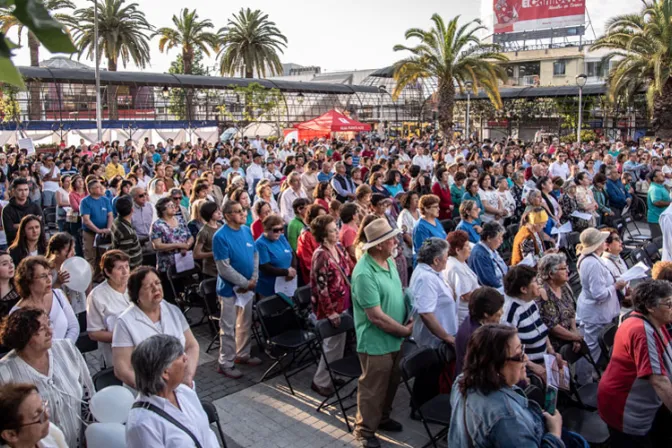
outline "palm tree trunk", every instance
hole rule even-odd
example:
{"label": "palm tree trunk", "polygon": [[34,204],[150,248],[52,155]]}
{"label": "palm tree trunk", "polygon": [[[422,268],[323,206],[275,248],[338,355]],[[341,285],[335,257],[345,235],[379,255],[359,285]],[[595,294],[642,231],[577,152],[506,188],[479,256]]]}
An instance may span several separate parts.
{"label": "palm tree trunk", "polygon": [[[41,89],[41,84],[36,81],[30,81],[30,96],[29,117],[31,121],[37,121],[41,120],[42,116]],[[28,44],[30,51],[30,59],[32,67],[39,67],[39,50],[40,44],[39,42],[32,32],[28,31]]]}
{"label": "palm tree trunk", "polygon": [[[183,51],[183,68],[184,74],[188,75],[192,74],[192,68],[194,56],[194,51],[190,48],[184,48]],[[186,101],[185,108],[185,119],[188,121],[192,121],[193,117],[193,89],[188,88],[185,93],[186,93],[185,97]]]}
{"label": "palm tree trunk", "polygon": [[440,81],[438,87],[438,110],[439,126],[445,138],[452,139],[454,122],[453,121],[455,90],[452,79],[444,81]]}
{"label": "palm tree trunk", "polygon": [[[117,85],[107,85],[107,101],[109,117],[109,120],[118,120],[119,118],[117,99]],[[111,58],[108,58],[108,71],[115,72],[117,71],[117,66],[116,61]]]}
{"label": "palm tree trunk", "polygon": [[655,96],[653,105],[652,128],[656,136],[664,139],[668,139],[672,138],[672,78],[669,78],[663,88],[662,94]]}

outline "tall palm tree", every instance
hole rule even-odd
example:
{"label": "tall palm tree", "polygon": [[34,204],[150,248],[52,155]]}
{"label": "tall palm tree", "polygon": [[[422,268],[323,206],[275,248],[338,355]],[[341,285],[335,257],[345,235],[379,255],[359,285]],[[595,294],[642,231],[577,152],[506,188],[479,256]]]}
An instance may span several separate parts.
{"label": "tall palm tree", "polygon": [[[153,26],[149,23],[137,3],[126,4],[126,0],[100,0],[96,4],[98,11],[98,42],[100,55],[106,57],[108,71],[117,71],[120,60],[124,68],[131,61],[140,68],[144,68],[150,63],[149,33],[153,30]],[[95,34],[94,29],[95,23],[93,6],[76,10],[73,18],[68,21],[76,45],[80,51],[79,57],[85,54],[88,59],[95,60]],[[110,120],[118,120],[117,93],[117,86],[109,85],[107,89],[107,102]]]}
{"label": "tall palm tree", "polygon": [[[0,32],[5,34],[11,29],[16,27],[18,32],[18,42],[20,46],[23,32],[24,26],[14,15],[10,13],[8,8],[2,8],[0,11]],[[31,120],[40,120],[42,112],[42,104],[40,96],[40,83],[35,81],[30,81],[30,105],[29,116]],[[55,13],[55,11],[70,9],[75,9],[75,4],[69,0],[44,0],[43,2],[46,9],[58,20],[63,22],[71,17],[65,13]],[[34,67],[39,67],[39,51],[40,45],[39,41],[32,32],[28,29],[28,45],[30,52],[30,65]]]}
{"label": "tall palm tree", "polygon": [[405,87],[425,78],[437,78],[438,112],[439,124],[444,135],[452,137],[454,100],[456,89],[463,91],[467,82],[472,82],[474,94],[482,87],[497,109],[503,106],[499,92],[499,80],[505,81],[506,77],[505,69],[494,61],[504,62],[509,59],[501,53],[499,45],[482,43],[476,35],[479,31],[485,29],[479,20],[474,20],[461,26],[458,24],[460,16],[455,17],[446,24],[438,14],[434,14],[431,19],[434,25],[430,30],[412,28],[406,31],[405,39],[415,38],[420,40],[419,44],[413,47],[402,45],[393,46],[395,51],[410,51],[412,55],[394,64],[394,76],[397,84],[392,95],[397,98]]}
{"label": "tall palm tree", "polygon": [[[196,10],[190,11],[187,7],[181,11],[179,16],[173,15],[172,20],[175,27],[165,27],[158,29],[155,35],[159,36],[159,51],[166,52],[175,47],[181,47],[184,73],[185,74],[191,74],[196,49],[201,51],[209,57],[211,48],[215,53],[219,49],[218,36],[210,31],[214,26],[209,19],[200,20]],[[188,89],[186,93],[186,119],[191,121],[193,114],[193,89]]]}
{"label": "tall palm tree", "polygon": [[233,19],[229,19],[226,27],[220,29],[219,33],[222,39],[222,49],[218,55],[220,59],[220,68],[222,75],[229,74],[234,76],[237,71],[247,78],[253,78],[255,72],[263,77],[268,73],[272,75],[281,74],[283,70],[278,53],[283,53],[283,49],[287,47],[287,38],[279,31],[274,22],[268,20],[268,15],[259,10],[241,9],[239,13],[233,15]]}
{"label": "tall palm tree", "polygon": [[614,58],[613,65],[608,76],[609,98],[612,101],[622,98],[629,102],[635,94],[645,88],[647,101],[652,117],[652,127],[658,136],[668,139],[672,136],[672,0],[643,1],[642,10],[637,14],[620,15],[609,19],[605,25],[605,34],[595,42],[591,49],[611,49],[602,62],[607,63]]}

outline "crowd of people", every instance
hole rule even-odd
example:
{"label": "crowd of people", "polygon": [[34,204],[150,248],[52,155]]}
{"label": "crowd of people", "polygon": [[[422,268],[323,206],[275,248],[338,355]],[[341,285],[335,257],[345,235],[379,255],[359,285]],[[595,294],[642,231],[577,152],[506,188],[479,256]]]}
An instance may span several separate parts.
{"label": "crowd of people", "polygon": [[[170,280],[185,270],[196,270],[199,280],[216,279],[220,324],[218,372],[234,380],[243,377],[246,366],[262,364],[263,351],[252,350],[255,301],[310,285],[313,321],[326,319],[337,328],[345,312],[354,317],[357,351],[362,371],[358,381],[355,435],[364,447],[380,447],[377,431],[403,431],[403,425],[391,418],[392,403],[399,383],[403,341],[412,340],[418,347],[435,349],[444,359],[452,387],[435,386],[451,394],[452,414],[448,446],[572,446],[581,436],[565,431],[559,411],[548,413],[525,396],[522,388],[534,378],[546,382],[546,356],[563,366],[562,347],[587,354],[606,371],[587,371],[587,383],[600,379],[597,411],[609,429],[612,447],[667,446],[670,440],[664,429],[672,408],[672,350],[667,325],[672,322],[672,269],[664,262],[654,270],[654,279],[634,285],[620,278],[628,268],[623,256],[623,222],[639,210],[665,250],[672,181],[672,149],[660,139],[637,143],[600,141],[578,144],[517,141],[450,142],[431,134],[409,138],[382,138],[375,135],[285,143],[255,138],[213,143],[119,142],[62,146],[56,153],[28,154],[25,149],[8,147],[0,155],[0,196],[3,204],[0,237],[0,343],[8,353],[0,361],[0,438],[10,446],[83,446],[83,430],[92,420],[86,405],[95,392],[85,360],[74,346],[82,331],[98,344],[104,362],[143,405],[132,409],[126,428],[128,446],[162,445],[168,437],[206,447],[217,445],[193,388],[200,348],[176,299],[181,287]],[[336,390],[325,365],[343,357],[350,341],[342,334],[322,341],[323,354],[310,386],[317,394],[330,397]],[[74,255],[87,259],[94,279],[85,294],[68,288],[69,275],[60,267]],[[613,353],[604,353],[599,337],[625,310],[631,310],[616,334]],[[148,403],[161,407],[188,428],[188,433],[153,414]],[[569,233],[580,235],[578,248],[567,241]],[[571,271],[576,271],[579,289],[570,287]]]}

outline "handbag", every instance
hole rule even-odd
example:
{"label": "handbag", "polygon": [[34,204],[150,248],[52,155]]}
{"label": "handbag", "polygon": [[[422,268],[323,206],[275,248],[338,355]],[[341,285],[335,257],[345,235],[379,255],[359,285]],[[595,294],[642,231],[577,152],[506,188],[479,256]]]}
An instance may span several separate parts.
{"label": "handbag", "polygon": [[140,408],[148,410],[155,413],[171,423],[178,428],[187,434],[192,440],[197,448],[202,448],[202,446],[194,434],[187,428],[185,426],[170,415],[158,407],[151,403],[147,402],[140,401],[133,404],[132,408]]}

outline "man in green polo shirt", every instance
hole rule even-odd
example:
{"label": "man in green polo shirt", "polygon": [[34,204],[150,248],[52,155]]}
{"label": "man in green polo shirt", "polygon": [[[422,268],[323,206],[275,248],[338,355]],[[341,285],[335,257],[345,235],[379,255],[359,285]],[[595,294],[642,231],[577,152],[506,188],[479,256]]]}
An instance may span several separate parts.
{"label": "man in green polo shirt", "polygon": [[661,228],[659,223],[660,215],[670,203],[670,196],[668,191],[664,185],[665,179],[664,175],[660,169],[656,169],[649,174],[650,185],[647,195],[647,221],[649,225],[651,238],[662,236]]}
{"label": "man in green polo shirt", "polygon": [[401,344],[404,338],[410,336],[412,331],[412,323],[410,319],[405,324],[407,313],[401,281],[392,256],[397,246],[398,229],[392,229],[386,219],[381,218],[373,221],[364,229],[367,242],[363,247],[365,253],[357,263],[352,276],[352,287],[355,325],[357,336],[357,349],[362,369],[358,385],[355,435],[364,448],[376,448],[382,446],[375,434],[378,429],[390,431],[402,431],[402,425],[390,418],[392,404],[400,379]]}

